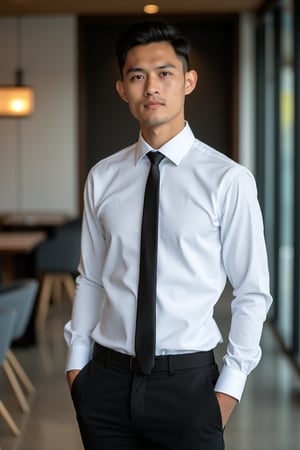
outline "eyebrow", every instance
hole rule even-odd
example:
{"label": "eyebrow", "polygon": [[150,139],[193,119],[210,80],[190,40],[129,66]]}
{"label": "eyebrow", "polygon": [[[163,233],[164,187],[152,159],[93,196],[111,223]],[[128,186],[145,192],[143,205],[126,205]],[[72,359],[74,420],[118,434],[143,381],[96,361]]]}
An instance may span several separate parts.
{"label": "eyebrow", "polygon": [[[144,68],[140,67],[132,67],[128,69],[126,73],[127,74],[139,72],[146,72],[146,70]],[[166,63],[168,64],[161,65],[156,67],[155,70],[160,70],[170,68],[176,68],[176,66],[170,63]]]}

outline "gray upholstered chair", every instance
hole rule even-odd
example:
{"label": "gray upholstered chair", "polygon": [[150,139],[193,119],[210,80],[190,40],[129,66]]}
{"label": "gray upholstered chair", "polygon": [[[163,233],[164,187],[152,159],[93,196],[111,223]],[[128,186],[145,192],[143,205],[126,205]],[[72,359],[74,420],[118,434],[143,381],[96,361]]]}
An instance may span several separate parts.
{"label": "gray upholstered chair", "polygon": [[75,290],[75,278],[80,257],[80,244],[81,228],[78,223],[76,225],[69,228],[65,226],[52,238],[38,246],[35,252],[35,270],[41,282],[40,294],[38,299],[35,323],[37,333],[40,333],[44,328],[49,309],[51,303],[57,303],[62,299],[63,289],[72,303]]}
{"label": "gray upholstered chair", "polygon": [[[16,312],[17,316],[13,331],[13,340],[19,339],[24,333],[30,319],[36,299],[39,285],[38,281],[34,279],[20,279],[4,285],[0,285],[0,308],[13,308]],[[31,381],[13,352],[11,348],[8,348],[5,358],[2,364],[2,367],[23,411],[28,412],[30,408],[22,388],[26,390],[28,394],[34,393],[35,389]]]}
{"label": "gray upholstered chair", "polygon": [[[6,355],[11,345],[15,328],[17,318],[17,314],[16,310],[12,309],[6,309],[0,308],[0,365],[2,366],[6,359]],[[12,432],[17,436],[20,434],[20,430],[4,404],[0,395],[0,415],[4,420]]]}

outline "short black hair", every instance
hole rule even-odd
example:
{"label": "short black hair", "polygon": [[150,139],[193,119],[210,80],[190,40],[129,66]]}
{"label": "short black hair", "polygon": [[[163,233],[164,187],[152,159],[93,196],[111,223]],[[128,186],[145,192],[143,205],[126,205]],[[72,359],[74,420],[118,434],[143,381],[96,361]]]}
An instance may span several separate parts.
{"label": "short black hair", "polygon": [[184,70],[188,70],[189,66],[189,62],[190,42],[188,38],[184,36],[173,26],[169,24],[157,21],[158,22],[150,21],[144,21],[132,25],[121,34],[117,42],[116,51],[119,68],[122,76],[122,72],[129,50],[136,46],[149,44],[155,42],[167,42],[171,44],[177,56],[183,60]]}

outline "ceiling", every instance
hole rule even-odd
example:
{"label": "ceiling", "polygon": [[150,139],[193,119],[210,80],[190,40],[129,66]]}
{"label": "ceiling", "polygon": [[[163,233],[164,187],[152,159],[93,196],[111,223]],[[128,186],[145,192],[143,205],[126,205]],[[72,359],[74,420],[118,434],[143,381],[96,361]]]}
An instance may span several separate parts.
{"label": "ceiling", "polygon": [[[143,6],[148,2],[143,0],[0,0],[0,15],[20,15],[43,14],[59,14],[92,15],[97,14],[102,15],[135,15],[143,14]],[[177,14],[175,15],[210,13],[233,13],[245,11],[254,11],[260,7],[266,0],[150,0],[149,3],[156,3],[160,8],[160,14],[165,15]]]}

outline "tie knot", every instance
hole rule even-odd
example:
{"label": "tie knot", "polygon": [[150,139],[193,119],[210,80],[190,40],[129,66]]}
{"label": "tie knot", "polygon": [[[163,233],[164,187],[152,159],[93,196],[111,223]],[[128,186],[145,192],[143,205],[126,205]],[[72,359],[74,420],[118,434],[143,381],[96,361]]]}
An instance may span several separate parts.
{"label": "tie knot", "polygon": [[164,155],[159,152],[156,152],[152,151],[147,153],[147,157],[148,157],[152,165],[154,165],[158,166],[161,161],[164,157]]}

